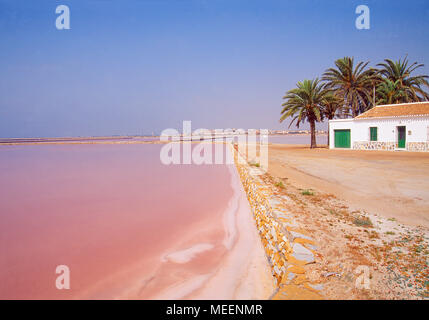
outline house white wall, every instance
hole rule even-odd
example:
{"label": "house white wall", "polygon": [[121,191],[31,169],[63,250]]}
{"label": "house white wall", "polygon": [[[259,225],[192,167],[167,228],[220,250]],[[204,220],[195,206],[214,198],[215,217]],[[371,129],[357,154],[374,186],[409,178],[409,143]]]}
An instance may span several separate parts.
{"label": "house white wall", "polygon": [[415,116],[411,117],[400,117],[384,118],[362,119],[338,119],[329,121],[330,139],[330,148],[334,148],[334,130],[339,129],[351,129],[351,148],[353,148],[355,142],[370,142],[370,127],[378,127],[378,142],[388,142],[397,143],[397,126],[406,126],[406,142],[423,143],[429,143],[429,116]]}
{"label": "house white wall", "polygon": [[334,130],[343,129],[350,129],[351,131],[351,146],[353,146],[354,136],[356,130],[354,130],[354,124],[355,126],[353,119],[337,119],[335,120],[330,120],[329,123],[329,148],[331,149],[335,148],[335,143]]}

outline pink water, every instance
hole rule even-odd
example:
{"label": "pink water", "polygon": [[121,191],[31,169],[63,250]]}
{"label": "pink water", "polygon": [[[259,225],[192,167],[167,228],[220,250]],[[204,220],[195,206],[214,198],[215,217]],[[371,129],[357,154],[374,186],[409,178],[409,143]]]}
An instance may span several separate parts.
{"label": "pink water", "polygon": [[[0,146],[0,299],[55,299],[152,298],[167,288],[216,269],[226,250],[222,244],[225,234],[222,217],[233,194],[229,169],[224,165],[184,165],[164,166],[159,159],[160,145],[54,145]],[[67,265],[70,270],[70,290],[58,290],[54,284],[58,276],[55,272],[57,265]],[[168,259],[168,254],[178,252],[179,259]],[[194,253],[186,255],[179,251],[194,248]]]}

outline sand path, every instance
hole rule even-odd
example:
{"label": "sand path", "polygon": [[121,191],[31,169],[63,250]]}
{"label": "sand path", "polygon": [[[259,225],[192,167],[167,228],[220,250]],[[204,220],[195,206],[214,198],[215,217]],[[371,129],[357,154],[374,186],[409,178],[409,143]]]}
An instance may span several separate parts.
{"label": "sand path", "polygon": [[287,178],[289,182],[304,189],[311,188],[333,194],[339,198],[347,201],[351,209],[361,209],[403,222],[410,225],[421,225],[429,228],[429,153],[343,150],[329,150],[325,148],[310,149],[306,146],[292,145],[274,145],[269,146],[269,174],[279,178]]}

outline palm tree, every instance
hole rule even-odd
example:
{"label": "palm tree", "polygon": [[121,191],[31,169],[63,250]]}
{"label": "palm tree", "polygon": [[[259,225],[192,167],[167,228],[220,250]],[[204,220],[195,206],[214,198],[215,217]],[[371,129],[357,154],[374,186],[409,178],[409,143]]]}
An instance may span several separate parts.
{"label": "palm tree", "polygon": [[353,117],[366,110],[370,107],[369,101],[371,101],[371,89],[373,88],[377,73],[372,69],[366,69],[369,62],[360,62],[354,67],[354,58],[345,57],[335,61],[336,68],[329,68],[323,75],[322,80],[326,81],[329,88],[335,91],[337,95],[343,98],[345,108],[351,110]]}
{"label": "palm tree", "polygon": [[407,94],[404,88],[401,88],[400,83],[400,81],[398,80],[394,82],[388,79],[386,79],[378,86],[377,90],[378,98],[379,96],[378,104],[389,104],[398,103],[404,99],[406,98]]}
{"label": "palm tree", "polygon": [[299,125],[307,120],[310,124],[311,134],[311,144],[310,148],[315,148],[316,146],[315,122],[319,122],[323,120],[323,113],[321,112],[321,108],[329,92],[323,84],[317,78],[313,80],[306,80],[297,83],[297,88],[287,91],[283,99],[287,100],[282,104],[283,108],[281,114],[280,122],[283,122],[287,117],[292,117],[289,127],[295,122],[299,129]]}
{"label": "palm tree", "polygon": [[409,66],[407,56],[402,60],[394,61],[385,58],[385,62],[377,65],[381,67],[380,72],[385,78],[390,80],[394,83],[399,80],[398,89],[404,90],[405,94],[398,102],[406,102],[429,101],[429,94],[423,90],[423,86],[429,87],[429,84],[427,80],[429,76],[423,75],[411,76],[411,73],[417,69],[424,66],[424,64],[418,64],[416,61]]}
{"label": "palm tree", "polygon": [[327,144],[329,147],[330,135],[329,124],[329,120],[335,119],[334,118],[341,109],[343,105],[342,100],[340,97],[336,96],[334,92],[330,91],[326,95],[322,103],[322,112],[324,116],[328,119],[328,135]]}
{"label": "palm tree", "polygon": [[[377,106],[376,105],[376,100],[377,96],[376,92],[378,85],[382,83],[384,80],[379,70],[375,68],[370,68],[369,70],[371,82],[372,90],[371,108]],[[369,106],[369,102],[368,100],[368,104]],[[370,108],[366,108],[369,109],[371,109]]]}

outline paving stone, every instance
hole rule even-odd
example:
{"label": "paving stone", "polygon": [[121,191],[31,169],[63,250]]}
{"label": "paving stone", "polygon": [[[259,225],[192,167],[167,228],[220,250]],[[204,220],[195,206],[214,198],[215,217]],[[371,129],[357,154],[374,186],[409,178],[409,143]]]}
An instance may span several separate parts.
{"label": "paving stone", "polygon": [[317,251],[318,249],[318,247],[314,245],[310,244],[306,243],[308,244],[305,244],[306,247],[314,251]]}
{"label": "paving stone", "polygon": [[291,200],[290,197],[284,195],[280,196],[280,197],[288,202],[292,201]]}
{"label": "paving stone", "polygon": [[290,231],[291,236],[292,234],[293,239],[299,238],[304,239],[306,239],[312,241],[314,240],[310,237],[302,234],[295,231]]}
{"label": "paving stone", "polygon": [[312,284],[308,283],[308,285],[312,288],[316,290],[323,290],[323,284]]}
{"label": "paving stone", "polygon": [[300,226],[293,220],[288,221],[290,222],[283,222],[283,225],[288,227],[291,228],[296,228]]}
{"label": "paving stone", "polygon": [[315,261],[314,258],[314,256],[312,252],[299,243],[294,243],[292,248],[293,250],[292,256],[296,259],[298,260],[305,261],[307,264],[312,263]]}
{"label": "paving stone", "polygon": [[269,201],[272,207],[273,205],[273,207],[280,204],[282,203],[278,200],[276,199],[270,199]]}
{"label": "paving stone", "polygon": [[290,215],[282,211],[278,210],[275,210],[274,208],[273,213],[274,214],[278,217],[290,218]]}
{"label": "paving stone", "polygon": [[296,274],[292,272],[288,273],[287,277],[289,281],[293,280],[295,278]]}

